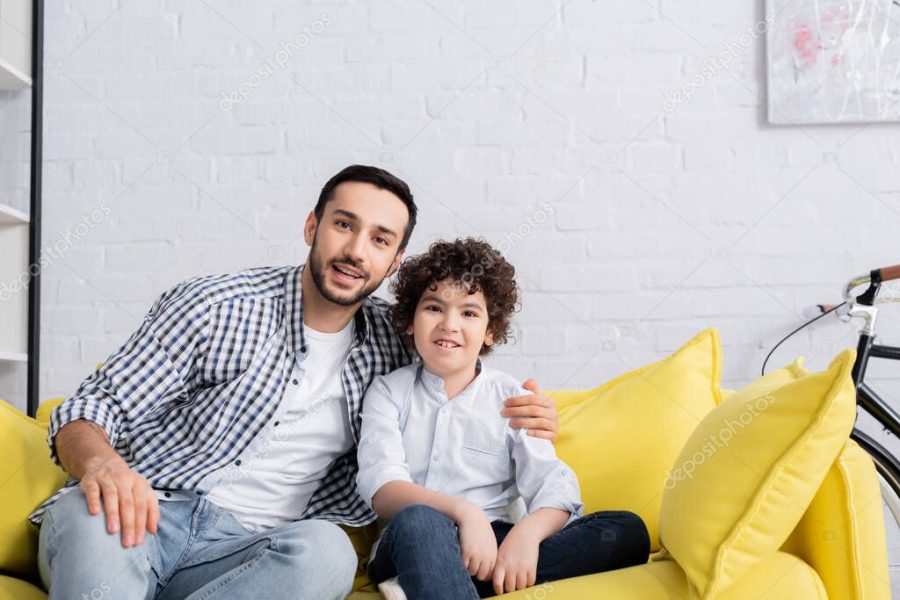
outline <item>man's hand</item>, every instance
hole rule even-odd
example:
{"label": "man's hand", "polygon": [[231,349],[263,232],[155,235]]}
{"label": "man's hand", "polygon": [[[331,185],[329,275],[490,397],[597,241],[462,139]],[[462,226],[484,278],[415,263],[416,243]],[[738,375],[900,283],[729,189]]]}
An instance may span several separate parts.
{"label": "man's hand", "polygon": [[559,426],[559,417],[553,400],[540,394],[537,382],[530,378],[522,385],[533,394],[511,397],[505,400],[505,407],[501,413],[505,417],[511,417],[510,426],[514,428],[523,428],[528,429],[528,435],[535,437],[552,440],[556,439]]}
{"label": "man's hand", "polygon": [[111,535],[121,530],[121,541],[123,548],[142,544],[146,532],[156,534],[160,514],[157,497],[147,480],[129,467],[121,458],[115,457],[89,466],[80,480],[80,487],[86,496],[89,513],[97,516],[101,510],[101,504],[106,517],[107,530]]}
{"label": "man's hand", "polygon": [[80,480],[80,487],[86,497],[89,513],[97,516],[102,508],[105,513],[108,533],[113,534],[121,530],[121,541],[124,548],[143,543],[145,532],[156,533],[159,516],[158,500],[149,483],[129,466],[111,446],[106,431],[95,423],[85,420],[76,420],[65,425],[58,431],[54,441],[61,464],[73,478]]}
{"label": "man's hand", "polygon": [[500,546],[492,577],[492,581],[495,594],[499,595],[529,587],[535,584],[540,542],[540,539],[525,534],[513,527]]}
{"label": "man's hand", "polygon": [[469,574],[481,581],[487,581],[492,573],[497,555],[497,546],[495,534],[483,510],[478,506],[467,501],[467,506],[463,509],[457,522],[459,532],[461,553],[464,566]]}

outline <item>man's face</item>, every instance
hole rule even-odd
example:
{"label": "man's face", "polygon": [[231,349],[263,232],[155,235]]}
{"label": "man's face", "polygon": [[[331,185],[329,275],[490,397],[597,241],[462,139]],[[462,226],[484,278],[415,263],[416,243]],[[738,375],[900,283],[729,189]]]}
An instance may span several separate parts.
{"label": "man's face", "polygon": [[316,219],[313,212],[308,216],[304,231],[306,241],[311,247],[308,263],[313,281],[320,294],[328,301],[344,306],[356,304],[375,291],[385,279],[396,271],[403,254],[399,249],[409,217],[405,204],[394,194],[368,183],[356,182],[343,182],[336,187],[332,198],[325,206],[321,220]]}

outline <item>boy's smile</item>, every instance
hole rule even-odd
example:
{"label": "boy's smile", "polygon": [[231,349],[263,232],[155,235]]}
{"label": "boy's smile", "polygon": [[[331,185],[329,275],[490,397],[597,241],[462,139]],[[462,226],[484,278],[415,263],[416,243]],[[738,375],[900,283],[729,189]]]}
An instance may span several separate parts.
{"label": "boy's smile", "polygon": [[442,377],[449,397],[455,394],[450,390],[462,390],[474,378],[477,359],[484,345],[493,344],[493,334],[488,330],[489,320],[485,297],[481,290],[470,294],[466,285],[448,279],[432,285],[424,292],[417,305],[413,321],[406,333],[413,335],[417,351],[429,371]]}

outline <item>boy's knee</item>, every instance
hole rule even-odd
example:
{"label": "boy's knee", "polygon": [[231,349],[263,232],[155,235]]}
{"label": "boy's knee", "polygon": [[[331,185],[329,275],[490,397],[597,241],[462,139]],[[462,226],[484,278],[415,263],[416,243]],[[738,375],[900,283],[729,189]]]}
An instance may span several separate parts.
{"label": "boy's knee", "polygon": [[649,555],[650,545],[649,532],[642,518],[633,512],[625,511],[615,511],[615,519],[617,526],[614,533],[615,541],[622,545],[622,551],[627,553],[633,562],[645,562]]}
{"label": "boy's knee", "polygon": [[453,521],[437,510],[426,505],[415,504],[406,507],[397,512],[390,521],[395,530],[395,534],[404,534],[415,535],[432,534],[444,527],[453,526]]}

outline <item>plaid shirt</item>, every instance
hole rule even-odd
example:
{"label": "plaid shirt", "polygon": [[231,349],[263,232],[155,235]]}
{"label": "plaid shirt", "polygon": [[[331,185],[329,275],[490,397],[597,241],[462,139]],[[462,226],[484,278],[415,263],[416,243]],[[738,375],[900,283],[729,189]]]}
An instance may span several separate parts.
{"label": "plaid shirt", "polygon": [[[53,441],[62,426],[79,419],[95,422],[107,432],[111,446],[156,489],[206,493],[213,485],[217,471],[236,460],[277,411],[298,353],[305,352],[300,280],[303,266],[255,268],[234,274],[195,277],[163,293],[155,302],[136,333],[95,372],[83,382],[76,393],[53,411],[48,434],[51,456],[59,464]],[[369,296],[355,316],[357,337],[340,371],[354,442],[359,440],[361,407],[365,392],[374,378],[409,363],[411,358],[402,341],[389,324],[386,301]],[[319,518],[349,525],[365,525],[376,518],[357,493],[355,478],[358,471],[355,448],[335,461],[300,518]],[[29,517],[36,525],[54,500],[78,483],[71,480]]]}

